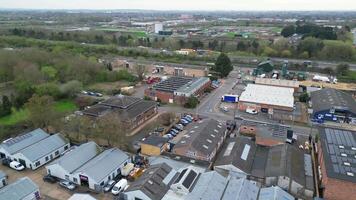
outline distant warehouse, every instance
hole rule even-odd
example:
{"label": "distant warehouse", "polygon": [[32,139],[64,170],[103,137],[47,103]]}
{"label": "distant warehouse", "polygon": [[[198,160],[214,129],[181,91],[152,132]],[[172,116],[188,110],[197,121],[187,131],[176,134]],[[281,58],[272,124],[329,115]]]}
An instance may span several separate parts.
{"label": "distant warehouse", "polygon": [[295,92],[297,92],[299,88],[300,83],[299,81],[291,80],[276,79],[264,78],[256,78],[255,80],[255,84],[262,85],[276,86],[277,87],[293,88]]}
{"label": "distant warehouse", "polygon": [[190,77],[172,77],[155,85],[151,88],[145,89],[145,96],[150,98],[153,100],[160,101],[164,103],[171,103],[184,104],[189,96],[199,96],[203,94],[205,90],[210,86],[211,82],[209,78],[205,77],[196,78]]}
{"label": "distant warehouse", "polygon": [[280,87],[263,85],[253,84],[248,84],[244,91],[241,95],[239,99],[239,110],[245,110],[248,108],[255,109],[262,112],[266,112],[273,113],[273,109],[289,111],[293,111],[294,105],[294,89],[292,88]]}

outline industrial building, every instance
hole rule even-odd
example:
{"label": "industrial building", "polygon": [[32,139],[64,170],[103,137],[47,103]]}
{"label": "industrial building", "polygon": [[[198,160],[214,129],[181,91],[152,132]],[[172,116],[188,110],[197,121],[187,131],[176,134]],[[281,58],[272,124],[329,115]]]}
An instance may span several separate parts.
{"label": "industrial building", "polygon": [[151,118],[157,113],[157,103],[153,101],[149,101],[134,97],[121,95],[117,95],[99,103],[81,112],[85,115],[96,118],[104,115],[108,113],[116,113],[119,117],[122,123],[126,128],[131,129],[135,128]]}
{"label": "industrial building", "polygon": [[191,77],[183,77],[175,76],[156,84],[152,87],[145,90],[145,96],[151,98],[152,100],[159,101],[165,103],[171,103],[184,104],[189,96],[198,96],[202,95],[207,88],[210,87],[211,83],[210,79],[206,77],[195,78]]}
{"label": "industrial building", "polygon": [[23,177],[8,185],[3,188],[0,189],[0,199],[3,200],[28,200],[41,199],[39,188],[31,179],[27,177]]}
{"label": "industrial building", "polygon": [[324,120],[329,121],[350,123],[356,124],[356,101],[351,94],[346,93],[346,92],[334,89],[326,88],[327,89],[322,89],[311,93],[311,105],[312,109],[311,112],[313,120],[320,120],[322,123]]}
{"label": "industrial building", "polygon": [[161,154],[164,151],[168,149],[168,138],[161,137],[161,136],[152,135],[148,137],[141,143],[141,154],[153,156],[157,156]]}
{"label": "industrial building", "polygon": [[299,88],[300,84],[300,82],[295,80],[287,80],[281,79],[263,78],[256,78],[255,80],[255,84],[262,85],[266,85],[280,87],[293,88],[295,92],[297,92]]}
{"label": "industrial building", "polygon": [[318,177],[321,183],[321,187],[324,199],[328,199],[339,200],[350,199],[350,197],[356,197],[356,149],[356,132],[354,131],[344,130],[332,128],[319,128],[320,138],[318,145],[318,160],[320,172]]}
{"label": "industrial building", "polygon": [[46,166],[47,172],[50,175],[58,178],[70,181],[78,185],[86,186],[93,190],[97,191],[101,191],[103,186],[109,181],[113,179],[121,173],[121,169],[128,163],[130,162],[130,157],[124,152],[118,149],[114,148],[109,149],[105,150],[101,149],[96,143],[92,142],[87,143],[83,144]]}
{"label": "industrial building", "polygon": [[273,110],[293,111],[294,107],[294,89],[292,88],[280,87],[263,85],[253,84],[248,84],[245,89],[242,93],[239,99],[239,103],[238,105],[239,109],[244,111],[248,108],[255,109],[262,112],[273,114]]}
{"label": "industrial building", "polygon": [[49,135],[41,129],[37,129],[22,135],[16,136],[18,137],[8,139],[4,141],[0,144],[0,158],[6,158],[20,162],[23,165],[27,168],[34,170],[58,157],[65,151],[70,147],[69,141],[60,134]]}

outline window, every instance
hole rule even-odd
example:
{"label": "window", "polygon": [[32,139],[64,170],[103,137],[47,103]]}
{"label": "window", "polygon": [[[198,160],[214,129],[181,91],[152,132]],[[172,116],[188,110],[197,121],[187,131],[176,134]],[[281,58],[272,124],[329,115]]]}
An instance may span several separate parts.
{"label": "window", "polygon": [[58,156],[59,155],[59,151],[56,151],[55,154],[55,156]]}
{"label": "window", "polygon": [[73,182],[76,183],[78,182],[77,178],[73,178]]}
{"label": "window", "polygon": [[37,161],[35,164],[36,168],[37,167],[40,165],[40,161]]}
{"label": "window", "polygon": [[135,197],[134,200],[142,200],[142,199]]}
{"label": "window", "polygon": [[68,146],[66,146],[65,145],[64,150],[67,150],[68,148]]}
{"label": "window", "polygon": [[46,163],[48,160],[48,156],[45,157]]}
{"label": "window", "polygon": [[104,184],[104,181],[99,184],[102,186],[104,186],[105,182]]}

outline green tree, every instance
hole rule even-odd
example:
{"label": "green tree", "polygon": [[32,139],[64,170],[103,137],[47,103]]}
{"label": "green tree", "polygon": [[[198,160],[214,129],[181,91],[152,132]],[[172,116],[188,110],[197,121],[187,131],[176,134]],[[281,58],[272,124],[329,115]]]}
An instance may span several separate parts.
{"label": "green tree", "polygon": [[48,127],[52,121],[56,119],[56,113],[54,109],[54,102],[52,97],[48,96],[39,96],[35,94],[29,100],[25,106],[27,110],[28,108],[29,114],[29,119],[33,125],[35,127],[44,128],[48,128]]}
{"label": "green tree", "polygon": [[298,46],[298,51],[300,52],[304,52],[304,51],[308,52],[310,58],[311,57],[316,57],[323,47],[324,46],[323,42],[319,39],[312,37],[308,37],[304,39],[303,39]]}
{"label": "green tree", "polygon": [[194,96],[190,96],[184,106],[184,107],[189,108],[196,108],[196,107],[199,103],[199,102],[198,98]]}
{"label": "green tree", "polygon": [[51,96],[56,99],[57,97],[58,99],[60,95],[60,91],[58,85],[54,83],[46,83],[38,85],[35,88],[35,93],[39,95],[40,96],[44,96],[46,95]]}
{"label": "green tree", "polygon": [[340,64],[338,65],[337,65],[336,69],[335,73],[336,71],[336,75],[341,76],[346,76],[349,71],[350,67],[348,64]]}
{"label": "green tree", "polygon": [[45,66],[41,68],[41,71],[42,73],[45,77],[47,81],[50,81],[55,79],[57,74],[57,70],[54,68],[50,66]]}
{"label": "green tree", "polygon": [[2,104],[0,108],[0,117],[6,116],[11,114],[11,111],[12,105],[8,97],[9,96],[4,95],[2,98]]}
{"label": "green tree", "polygon": [[293,25],[289,25],[287,26],[286,26],[282,29],[281,34],[283,37],[288,37],[292,36],[295,32],[296,31],[296,27]]}
{"label": "green tree", "polygon": [[59,89],[61,93],[61,95],[65,97],[72,98],[76,96],[76,94],[82,90],[83,86],[81,82],[76,80],[72,80],[60,86]]}
{"label": "green tree", "polygon": [[213,66],[213,70],[219,73],[221,77],[225,77],[229,75],[229,74],[233,69],[233,67],[230,59],[226,54],[222,53],[221,53],[217,59],[217,60],[214,67]]}
{"label": "green tree", "polygon": [[311,99],[310,98],[307,92],[304,92],[304,93],[300,95],[299,100],[301,102],[307,102]]}

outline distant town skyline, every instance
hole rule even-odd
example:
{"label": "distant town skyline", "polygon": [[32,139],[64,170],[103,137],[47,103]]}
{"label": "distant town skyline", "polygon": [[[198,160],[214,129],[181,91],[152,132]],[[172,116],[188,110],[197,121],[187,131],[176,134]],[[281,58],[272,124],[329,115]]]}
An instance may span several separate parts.
{"label": "distant town skyline", "polygon": [[178,0],[169,0],[171,1],[163,0],[99,0],[62,0],[58,1],[52,0],[0,0],[0,8],[3,9],[94,9],[103,9],[107,10],[112,9],[133,9],[156,10],[212,10],[210,11],[219,10],[231,11],[235,10],[238,11],[244,10],[249,11],[287,11],[328,10],[334,11],[343,10],[356,11],[356,0],[341,0],[337,1],[333,0],[259,0]]}

